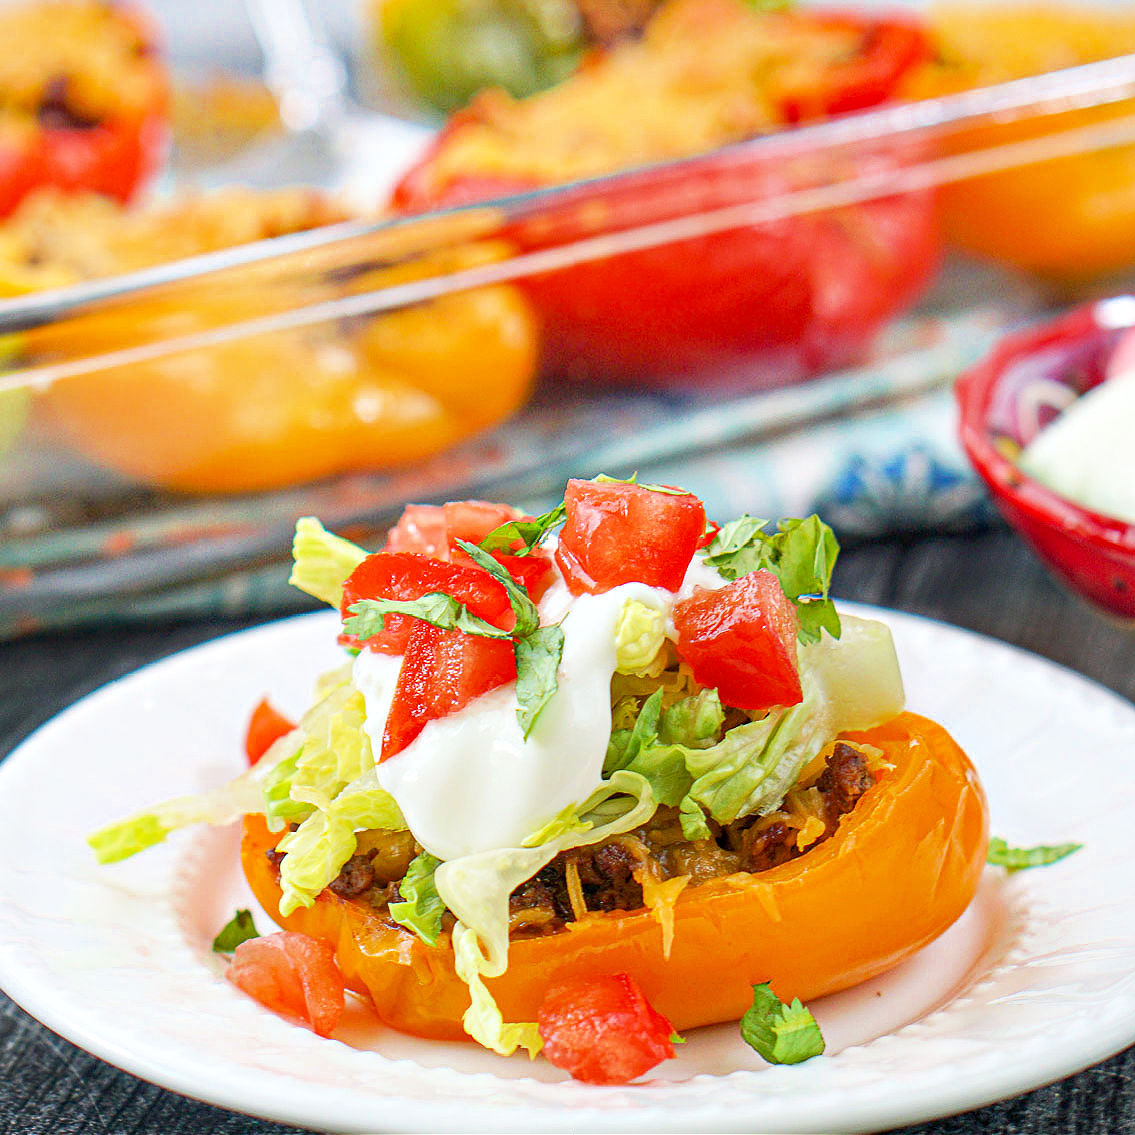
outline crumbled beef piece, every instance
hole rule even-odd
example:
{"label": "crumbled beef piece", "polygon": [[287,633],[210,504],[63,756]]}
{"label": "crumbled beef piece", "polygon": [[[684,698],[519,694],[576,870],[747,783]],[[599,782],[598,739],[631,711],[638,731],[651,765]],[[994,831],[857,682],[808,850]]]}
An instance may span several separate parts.
{"label": "crumbled beef piece", "polygon": [[329,885],[331,890],[342,897],[354,897],[373,888],[375,881],[375,873],[371,861],[376,853],[372,850],[366,853],[353,855],[344,865],[339,874]]}
{"label": "crumbled beef piece", "polygon": [[862,754],[852,746],[843,742],[837,742],[816,785],[824,799],[830,825],[834,824],[839,817],[851,811],[859,799],[875,782]]}
{"label": "crumbled beef piece", "polygon": [[273,847],[265,852],[265,856],[271,865],[278,870],[281,862],[285,856],[285,853],[280,851]]}
{"label": "crumbled beef piece", "polygon": [[541,873],[516,888],[510,896],[510,913],[514,914],[525,910],[549,911],[553,915],[557,914],[553,890],[546,880],[541,877]]}
{"label": "crumbled beef piece", "polygon": [[580,867],[580,876],[588,909],[596,909],[604,911],[638,909],[643,905],[642,888],[632,875],[638,860],[622,844],[612,843],[584,849],[575,853]]}
{"label": "crumbled beef piece", "polygon": [[796,844],[796,831],[780,820],[761,828],[755,825],[745,830],[742,840],[742,858],[743,870],[755,873],[775,867],[796,857],[799,853]]}

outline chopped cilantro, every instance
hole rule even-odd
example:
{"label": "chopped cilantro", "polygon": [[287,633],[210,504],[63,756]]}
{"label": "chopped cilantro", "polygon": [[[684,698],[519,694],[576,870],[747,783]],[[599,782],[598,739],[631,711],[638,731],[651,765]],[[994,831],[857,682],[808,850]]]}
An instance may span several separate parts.
{"label": "chopped cilantro", "polygon": [[796,1064],[824,1053],[825,1045],[820,1029],[811,1012],[797,999],[787,1005],[778,998],[768,983],[753,986],[753,1003],[740,1022],[741,1037],[765,1060],[774,1064]]}
{"label": "chopped cilantro", "polygon": [[212,945],[212,951],[219,953],[232,953],[242,943],[260,936],[255,927],[251,912],[247,909],[238,909],[231,920],[224,926],[215,938]]}
{"label": "chopped cilantro", "polygon": [[1003,867],[1010,872],[1052,864],[1070,855],[1082,847],[1080,843],[1068,843],[1057,845],[1042,845],[1026,848],[1010,847],[1003,838],[995,837],[990,840],[987,855],[987,862],[992,865]]}

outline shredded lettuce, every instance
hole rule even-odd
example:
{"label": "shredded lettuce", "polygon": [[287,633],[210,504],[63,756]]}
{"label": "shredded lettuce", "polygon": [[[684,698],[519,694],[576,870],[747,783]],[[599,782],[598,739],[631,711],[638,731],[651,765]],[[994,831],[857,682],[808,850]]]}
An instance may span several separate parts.
{"label": "shredded lettuce", "polygon": [[563,850],[595,843],[638,827],[652,816],[657,805],[647,779],[629,771],[618,771],[575,809],[577,822],[572,822],[563,814],[557,818],[560,833],[535,847],[496,849],[444,862],[435,870],[435,884],[442,901],[458,919],[453,938],[459,974],[470,987],[472,1003],[464,1018],[465,1031],[481,1044],[507,1056],[519,1046],[529,1047],[529,1041],[538,1041],[534,1025],[505,1025],[499,1010],[481,979],[500,976],[507,969],[509,916],[509,896],[516,887],[534,875]]}
{"label": "shredded lettuce", "polygon": [[288,759],[280,762],[265,780],[263,810],[276,830],[285,823],[303,821],[316,809],[326,809],[341,790],[375,764],[368,736],[364,728],[365,704],[363,697],[350,683],[350,667],[345,667],[324,676],[320,683],[318,701],[302,716],[294,732],[300,740],[296,750]]}
{"label": "shredded lettuce", "polygon": [[638,600],[630,599],[625,602],[615,624],[616,668],[619,672],[633,674],[649,669],[665,642],[665,622],[661,611]]}
{"label": "shredded lettuce", "polygon": [[293,543],[293,567],[289,580],[291,584],[337,609],[341,604],[343,584],[368,553],[348,540],[328,532],[318,520],[312,517],[304,517],[297,521]]}
{"label": "shredded lettuce", "polygon": [[327,808],[313,811],[296,830],[287,834],[276,847],[285,854],[280,864],[281,899],[279,912],[286,916],[298,908],[311,906],[318,895],[334,880],[357,847],[356,833],[361,830],[381,829],[394,831],[406,829],[405,821],[393,797],[380,786],[373,766],[355,781],[343,788]]}
{"label": "shredded lettuce", "polygon": [[480,1044],[506,1057],[522,1047],[527,1050],[531,1059],[535,1058],[544,1046],[536,1022],[505,1023],[501,1012],[483,980],[490,968],[481,948],[476,932],[459,922],[454,929],[452,939],[457,976],[469,987],[471,1003],[463,1018],[463,1024],[467,1033]]}
{"label": "shredded lettuce", "polygon": [[164,841],[172,831],[201,823],[222,826],[236,821],[246,814],[264,811],[263,783],[279,763],[291,757],[300,741],[296,730],[276,741],[255,766],[223,785],[200,795],[179,797],[159,804],[102,828],[89,836],[87,841],[100,864],[107,864],[123,860]]}
{"label": "shredded lettuce", "polygon": [[894,716],[903,709],[904,693],[890,632],[883,623],[846,616],[841,640],[824,639],[800,649],[800,672],[804,699],[797,706],[773,710],[762,719],[730,729],[718,744],[703,750],[685,749],[686,767],[694,779],[689,795],[716,820],[724,824],[753,813],[767,814],[777,808],[807,762],[840,732],[870,728]]}
{"label": "shredded lettuce", "polygon": [[[679,806],[684,835],[691,841],[710,837],[706,814],[723,824],[756,812],[767,814],[778,806],[809,760],[842,730],[870,728],[902,710],[904,693],[888,628],[874,621],[847,617],[841,641],[826,638],[800,649],[801,679],[805,698],[798,706],[776,709],[756,721],[735,726],[723,734],[724,712],[715,690],[703,690],[663,707],[667,691],[659,687],[641,705],[631,728],[613,729],[604,766],[607,773],[623,768],[646,777],[659,803]],[[625,722],[637,700],[627,696],[615,704],[615,723]]]}
{"label": "shredded lettuce", "polygon": [[442,917],[446,908],[437,891],[434,876],[440,860],[427,852],[422,852],[414,858],[399,886],[401,901],[389,903],[389,912],[394,921],[416,933],[427,945],[434,946],[440,933]]}

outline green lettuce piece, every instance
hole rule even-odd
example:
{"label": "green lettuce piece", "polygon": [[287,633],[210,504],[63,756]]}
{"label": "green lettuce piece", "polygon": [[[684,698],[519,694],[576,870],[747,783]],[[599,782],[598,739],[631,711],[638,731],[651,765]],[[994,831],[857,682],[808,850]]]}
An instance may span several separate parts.
{"label": "green lettuce piece", "polygon": [[688,748],[702,748],[712,745],[723,724],[724,716],[716,690],[705,690],[675,703],[663,711],[661,704],[664,692],[660,687],[644,702],[632,730],[613,730],[604,767],[605,774],[624,768],[646,778],[658,803],[673,806],[679,804],[691,789],[694,779],[687,766]]}
{"label": "green lettuce piece", "polygon": [[778,804],[777,787],[786,781],[789,788],[801,769],[828,739],[823,716],[817,712],[816,695],[806,689],[804,702],[787,710],[775,710],[756,722],[737,726],[727,732],[721,742],[707,749],[685,751],[685,763],[693,782],[688,795],[720,823],[726,823],[759,810],[766,803]]}
{"label": "green lettuce piece", "polygon": [[123,860],[164,841],[171,832],[200,823],[221,826],[235,822],[248,813],[264,812],[263,784],[278,763],[293,755],[300,739],[294,730],[278,740],[254,766],[227,783],[200,795],[179,797],[156,805],[94,832],[87,840],[99,863],[107,864]]}
{"label": "green lettuce piece", "polygon": [[437,891],[434,876],[440,860],[427,852],[422,852],[414,858],[399,886],[401,901],[389,904],[389,915],[399,924],[413,931],[429,946],[434,946],[440,933],[442,918],[446,908]]}
{"label": "green lettuce piece", "polygon": [[712,746],[721,734],[725,717],[717,689],[704,689],[694,695],[681,699],[665,709],[660,716],[658,730],[660,740],[667,744],[678,744],[691,748],[707,748]]}
{"label": "green lettuce piece", "polygon": [[679,819],[685,838],[690,841],[695,841],[712,838],[712,833],[707,822],[705,812],[699,803],[688,794],[681,799],[679,806]]}
{"label": "green lettuce piece", "polygon": [[822,1054],[826,1047],[821,1031],[811,1012],[797,999],[787,1005],[777,997],[768,983],[753,986],[753,1004],[745,1013],[740,1023],[741,1036],[763,1059],[773,1064],[796,1064]]}
{"label": "green lettuce piece", "polygon": [[374,767],[375,762],[369,738],[364,728],[365,702],[362,694],[350,684],[332,689],[301,718],[296,731],[302,737],[302,746],[293,760],[281,766],[265,786],[266,812],[271,822],[303,820],[310,815],[313,809],[326,810],[344,787]]}
{"label": "green lettuce piece", "polygon": [[987,861],[990,865],[1002,867],[1011,872],[1052,864],[1081,849],[1083,845],[1079,843],[1068,843],[1057,845],[1039,845],[1027,848],[1011,847],[1002,837],[993,837],[988,844]]}
{"label": "green lettuce piece", "polygon": [[766,534],[763,530],[767,522],[746,515],[722,527],[703,553],[706,563],[714,567],[726,579],[735,580],[754,571],[767,570],[776,575],[786,595],[796,606],[799,624],[798,638],[801,643],[818,642],[825,628],[833,638],[839,638],[841,630],[840,618],[829,596],[830,580],[839,549],[833,531],[815,515],[802,519],[780,520],[776,534]]}
{"label": "green lettuce piece", "polygon": [[286,916],[300,907],[310,907],[318,896],[336,877],[357,848],[357,831],[371,829],[406,830],[405,821],[393,797],[379,785],[375,771],[373,766],[354,782],[344,787],[326,809],[313,811],[296,830],[285,835],[276,848],[285,854],[280,864],[281,899],[279,912]]}
{"label": "green lettuce piece", "polygon": [[316,518],[304,517],[297,520],[293,542],[293,568],[288,582],[338,610],[341,602],[343,584],[368,553],[348,540],[328,532]]}
{"label": "green lettuce piece", "polygon": [[576,822],[570,822],[562,812],[556,822],[560,833],[537,846],[491,850],[443,862],[435,872],[435,882],[441,899],[457,918],[453,940],[459,976],[469,985],[472,1003],[464,1018],[464,1029],[474,1040],[506,1056],[520,1046],[539,1045],[534,1024],[506,1025],[482,979],[500,976],[507,968],[508,947],[509,897],[513,890],[565,850],[598,842],[637,827],[651,818],[657,806],[648,782],[642,776],[619,770],[576,808]]}
{"label": "green lettuce piece", "polygon": [[616,659],[616,669],[619,673],[632,674],[645,670],[655,659],[665,640],[665,622],[662,611],[638,600],[630,599],[625,602],[616,622],[615,631]]}
{"label": "green lettuce piece", "polygon": [[497,976],[482,952],[476,932],[459,922],[455,926],[452,939],[456,974],[469,987],[471,1003],[463,1018],[463,1026],[468,1034],[480,1044],[502,1055],[512,1055],[518,1047],[526,1049],[531,1059],[535,1058],[544,1046],[536,1022],[505,1023],[501,1012],[483,980],[485,976]]}

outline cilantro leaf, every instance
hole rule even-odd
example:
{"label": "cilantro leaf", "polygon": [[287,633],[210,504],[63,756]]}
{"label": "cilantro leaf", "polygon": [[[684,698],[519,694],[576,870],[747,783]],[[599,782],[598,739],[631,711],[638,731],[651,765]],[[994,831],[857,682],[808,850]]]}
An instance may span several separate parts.
{"label": "cilantro leaf", "polygon": [[829,596],[830,582],[839,547],[832,530],[815,515],[802,519],[787,519],[780,521],[775,535],[763,532],[766,522],[746,515],[722,527],[703,553],[705,562],[717,569],[725,579],[734,580],[757,570],[769,570],[777,577],[786,595],[796,605],[799,624],[798,639],[804,643],[817,642],[824,628],[836,639],[840,633],[839,616]]}
{"label": "cilantro leaf", "polygon": [[987,862],[992,865],[1003,867],[1010,872],[1052,864],[1070,855],[1082,847],[1081,843],[1069,843],[1057,845],[1040,845],[1028,848],[1018,848],[1009,846],[1003,838],[993,837],[990,841],[987,854]]}
{"label": "cilantro leaf", "polygon": [[562,656],[564,636],[561,626],[539,627],[526,636],[517,640],[515,646],[517,670],[517,717],[522,729],[523,737],[527,739],[540,713],[558,688],[558,669]]}
{"label": "cilantro leaf", "polygon": [[763,1059],[772,1064],[796,1064],[824,1053],[825,1045],[820,1029],[811,1012],[796,998],[789,1006],[778,998],[768,983],[753,986],[753,1005],[747,1010],[740,1023],[741,1036]]}
{"label": "cilantro leaf", "polygon": [[512,637],[520,639],[532,634],[539,626],[539,612],[525,588],[516,582],[504,567],[490,554],[477,545],[470,542],[458,539],[456,543],[472,558],[474,562],[504,586],[516,618],[515,626],[510,633]]}
{"label": "cilantro leaf", "polygon": [[427,945],[434,946],[440,933],[442,918],[446,908],[436,888],[435,872],[441,861],[429,853],[423,851],[412,860],[405,876],[399,884],[400,901],[389,904],[388,910],[393,920],[416,933]]}
{"label": "cilantro leaf", "polygon": [[[528,555],[540,544],[549,531],[562,523],[566,518],[566,508],[562,501],[551,510],[535,518],[509,521],[490,532],[480,543],[480,547],[487,552],[502,552],[518,555]],[[517,541],[523,541],[523,547],[518,549],[515,546]]]}
{"label": "cilantro leaf", "polygon": [[344,631],[364,641],[384,630],[386,614],[402,614],[418,618],[440,629],[455,629],[479,636],[500,639],[510,638],[511,634],[470,613],[463,603],[443,592],[430,592],[416,600],[400,601],[377,598],[360,600],[349,607],[350,617],[344,621]]}
{"label": "cilantro leaf", "polygon": [[593,478],[594,482],[599,483],[624,484],[632,484],[650,491],[668,495],[692,495],[687,490],[670,486],[642,483],[638,481],[638,475],[636,471],[630,478],[624,479],[614,477],[604,474],[600,474]]}
{"label": "cilantro leaf", "polygon": [[212,945],[212,951],[219,953],[232,953],[242,943],[260,936],[255,927],[251,913],[248,909],[238,909],[231,920],[224,926],[215,938]]}

